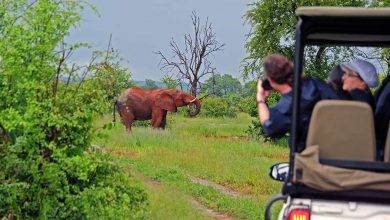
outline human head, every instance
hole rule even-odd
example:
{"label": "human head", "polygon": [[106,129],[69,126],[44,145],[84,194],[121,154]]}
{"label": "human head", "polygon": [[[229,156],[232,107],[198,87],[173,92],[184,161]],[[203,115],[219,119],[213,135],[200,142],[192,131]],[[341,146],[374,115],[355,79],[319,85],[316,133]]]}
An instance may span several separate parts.
{"label": "human head", "polygon": [[281,84],[287,84],[291,86],[292,82],[293,70],[293,65],[285,56],[278,54],[273,54],[266,57],[263,63],[265,74],[267,78],[271,79],[274,83]]}
{"label": "human head", "polygon": [[358,59],[349,63],[341,64],[341,68],[345,73],[342,79],[343,79],[343,89],[347,91],[349,91],[353,89],[367,89],[370,87],[374,87],[378,85],[378,77],[376,69],[372,63],[362,60]]}
{"label": "human head", "polygon": [[344,74],[344,71],[342,70],[340,65],[335,65],[327,79],[328,83],[332,85],[337,90],[342,88],[342,78]]}

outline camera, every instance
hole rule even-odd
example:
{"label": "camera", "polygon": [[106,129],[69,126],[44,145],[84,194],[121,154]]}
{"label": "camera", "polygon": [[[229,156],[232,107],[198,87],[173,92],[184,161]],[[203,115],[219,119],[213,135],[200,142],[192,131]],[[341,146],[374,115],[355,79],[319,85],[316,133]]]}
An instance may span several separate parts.
{"label": "camera", "polygon": [[268,79],[264,79],[262,82],[262,88],[267,91],[268,90],[272,90],[273,89],[271,85],[270,84],[269,80]]}

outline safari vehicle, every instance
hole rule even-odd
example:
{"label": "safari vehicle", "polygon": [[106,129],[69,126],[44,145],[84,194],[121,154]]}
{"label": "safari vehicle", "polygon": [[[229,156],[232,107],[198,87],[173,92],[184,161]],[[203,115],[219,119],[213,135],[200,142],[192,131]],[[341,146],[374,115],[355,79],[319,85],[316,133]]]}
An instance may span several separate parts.
{"label": "safari vehicle", "polygon": [[376,146],[374,122],[372,109],[366,103],[351,101],[323,100],[317,103],[312,113],[305,150],[298,152],[297,143],[297,134],[299,123],[299,103],[301,95],[300,83],[304,62],[305,47],[316,46],[349,46],[381,48],[390,47],[390,8],[348,8],[326,7],[303,7],[297,9],[296,13],[299,19],[296,28],[296,42],[294,62],[293,100],[292,143],[288,163],[275,164],[271,168],[270,174],[273,179],[284,181],[281,194],[273,197],[269,202],[265,211],[265,219],[271,219],[271,208],[276,201],[285,201],[277,219],[306,220],[331,219],[390,219],[390,130],[387,138],[384,161],[376,161]]}

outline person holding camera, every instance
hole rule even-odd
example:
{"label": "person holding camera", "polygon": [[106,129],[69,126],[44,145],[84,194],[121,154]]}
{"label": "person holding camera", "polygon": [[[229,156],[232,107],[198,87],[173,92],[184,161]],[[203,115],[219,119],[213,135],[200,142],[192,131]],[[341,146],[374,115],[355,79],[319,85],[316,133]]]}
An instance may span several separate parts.
{"label": "person holding camera", "polygon": [[[258,81],[256,98],[258,106],[258,116],[259,120],[262,125],[264,133],[268,136],[275,138],[281,137],[290,131],[292,120],[292,104],[293,98],[292,87],[293,65],[284,55],[274,54],[266,57],[263,63],[264,71],[266,78],[264,81],[260,80]],[[305,148],[306,137],[311,114],[315,104],[322,99],[339,99],[335,93],[325,82],[318,78],[312,77],[305,77],[302,81],[302,88],[300,107],[300,118],[298,136],[298,150],[301,151]],[[266,103],[266,99],[272,90],[280,93],[281,97],[278,103],[273,106],[268,107]],[[289,138],[289,144],[291,147],[291,138]]]}

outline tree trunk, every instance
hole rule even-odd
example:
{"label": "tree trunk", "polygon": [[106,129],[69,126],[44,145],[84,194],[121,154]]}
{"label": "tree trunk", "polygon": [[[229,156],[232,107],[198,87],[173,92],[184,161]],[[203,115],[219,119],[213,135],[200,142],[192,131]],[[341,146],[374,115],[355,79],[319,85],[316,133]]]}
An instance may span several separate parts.
{"label": "tree trunk", "polygon": [[191,96],[192,94],[195,98],[197,95],[197,87],[198,81],[196,80],[194,80],[191,85]]}

